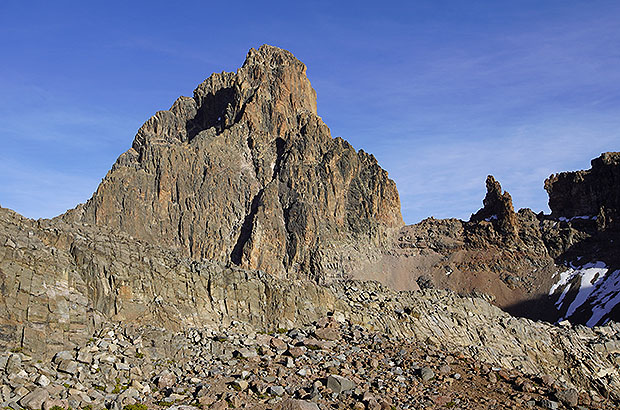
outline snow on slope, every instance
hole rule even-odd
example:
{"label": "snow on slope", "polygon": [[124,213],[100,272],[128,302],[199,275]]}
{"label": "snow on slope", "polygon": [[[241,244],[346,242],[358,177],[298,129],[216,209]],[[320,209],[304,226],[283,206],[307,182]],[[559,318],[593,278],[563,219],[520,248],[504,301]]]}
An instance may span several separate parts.
{"label": "snow on slope", "polygon": [[571,264],[567,270],[559,273],[559,280],[550,288],[549,296],[560,294],[555,304],[558,310],[562,310],[568,306],[564,315],[559,321],[570,318],[579,308],[586,308],[591,314],[586,323],[590,327],[606,323],[609,319],[609,313],[620,301],[620,270],[609,272],[609,269],[604,262],[593,262],[576,267]]}

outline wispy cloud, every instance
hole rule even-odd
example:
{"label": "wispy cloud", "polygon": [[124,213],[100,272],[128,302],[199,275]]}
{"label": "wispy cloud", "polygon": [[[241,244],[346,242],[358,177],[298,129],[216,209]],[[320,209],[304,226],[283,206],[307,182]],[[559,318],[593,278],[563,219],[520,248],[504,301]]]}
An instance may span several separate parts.
{"label": "wispy cloud", "polygon": [[471,140],[467,138],[443,140],[421,146],[398,144],[383,154],[383,164],[390,172],[390,176],[396,181],[401,197],[404,218],[410,224],[429,216],[468,219],[469,215],[481,207],[485,191],[484,182],[487,174],[493,174],[511,194],[516,208],[528,207],[536,211],[548,211],[546,194],[543,188],[543,182],[550,174],[564,171],[589,168],[589,160],[603,152],[617,147],[619,139],[614,132],[615,128],[580,128],[578,124],[541,124],[526,130],[503,130],[506,134],[490,142]]}
{"label": "wispy cloud", "polygon": [[60,214],[74,207],[79,203],[84,202],[92,195],[101,179],[93,176],[58,171],[57,167],[46,167],[35,164],[26,164],[3,157],[0,163],[0,205],[14,210],[27,217],[34,218],[49,218]]}

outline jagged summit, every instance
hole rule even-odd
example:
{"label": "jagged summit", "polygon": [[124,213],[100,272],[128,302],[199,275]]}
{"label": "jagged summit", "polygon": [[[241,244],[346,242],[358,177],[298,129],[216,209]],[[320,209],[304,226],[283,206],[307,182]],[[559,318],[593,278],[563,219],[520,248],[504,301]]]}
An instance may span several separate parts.
{"label": "jagged summit", "polygon": [[317,115],[316,94],[306,75],[306,66],[287,51],[268,45],[263,45],[257,50],[251,48],[242,67],[235,73],[225,72],[213,74],[194,89],[193,97],[179,97],[168,111],[160,111],[143,125],[136,136],[132,147],[136,150],[149,141],[184,142],[191,140],[203,131],[213,129],[219,133],[240,122],[248,122],[253,132],[275,132],[279,135],[287,135],[286,125],[292,126],[298,115],[305,112]]}
{"label": "jagged summit", "polygon": [[192,98],[180,96],[169,111],[159,111],[140,128],[130,149],[122,154],[90,200],[60,217],[119,229],[149,242],[179,249],[188,256],[234,263],[242,267],[261,269],[278,276],[292,275],[320,279],[343,276],[372,249],[382,246],[392,229],[403,225],[396,186],[372,155],[355,151],[345,140],[331,138],[330,132],[316,112],[316,95],[306,75],[306,67],[288,51],[267,45],[249,51],[243,66],[235,73],[215,73],[197,87]]}

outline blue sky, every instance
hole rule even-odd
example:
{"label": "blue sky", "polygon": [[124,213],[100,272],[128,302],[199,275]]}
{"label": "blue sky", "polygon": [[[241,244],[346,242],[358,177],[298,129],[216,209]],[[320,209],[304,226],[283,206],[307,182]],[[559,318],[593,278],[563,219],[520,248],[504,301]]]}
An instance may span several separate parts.
{"label": "blue sky", "polygon": [[0,5],[0,204],[33,218],[54,216],[88,199],[120,153],[128,149],[139,126],[158,110],[167,109],[179,95],[190,95],[197,84],[213,72],[237,70],[249,49],[267,43],[288,49],[308,66],[308,75],[318,95],[318,111],[335,136],[341,136],[357,148],[374,154],[398,185],[405,222],[414,223],[428,216],[467,218],[481,206],[486,174],[493,174],[511,194],[516,206],[548,211],[543,182],[552,172],[589,168],[589,161],[604,151],[620,150],[620,4],[616,1],[516,1],[302,2],[246,2],[152,1],[54,1],[1,1]]}

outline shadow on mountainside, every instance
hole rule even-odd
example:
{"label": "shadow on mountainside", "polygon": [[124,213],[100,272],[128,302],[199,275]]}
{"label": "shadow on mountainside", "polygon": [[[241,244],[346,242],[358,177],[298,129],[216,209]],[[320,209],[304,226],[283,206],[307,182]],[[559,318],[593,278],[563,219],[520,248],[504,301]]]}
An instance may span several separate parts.
{"label": "shadow on mountainside", "polygon": [[555,290],[551,295],[542,294],[527,300],[523,300],[502,309],[515,316],[544,321],[555,322],[566,319],[572,323],[592,326],[603,324],[609,320],[620,321],[620,255],[617,251],[617,245],[620,241],[620,231],[617,224],[608,225],[599,218],[588,217],[558,218],[538,215],[540,235],[548,252],[557,268],[552,277],[542,277],[538,280],[552,280],[546,288]]}
{"label": "shadow on mountainside", "polygon": [[559,313],[551,297],[547,295],[540,295],[539,297],[519,302],[502,308],[506,312],[513,316],[530,319],[536,321],[544,321],[554,323],[560,318]]}

